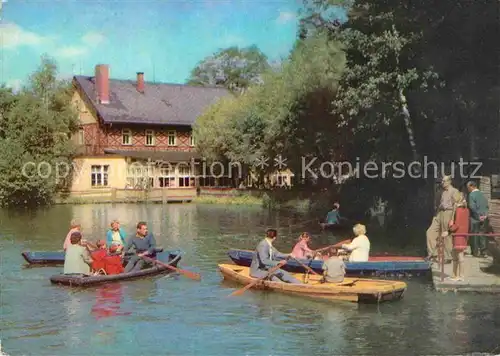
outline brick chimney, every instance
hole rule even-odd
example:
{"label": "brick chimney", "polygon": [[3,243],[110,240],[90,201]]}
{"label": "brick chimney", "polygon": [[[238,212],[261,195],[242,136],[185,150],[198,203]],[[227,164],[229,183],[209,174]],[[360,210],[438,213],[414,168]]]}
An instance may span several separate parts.
{"label": "brick chimney", "polygon": [[109,66],[105,64],[96,65],[95,70],[96,94],[97,92],[97,102],[103,104],[109,104]]}
{"label": "brick chimney", "polygon": [[145,89],[144,77],[144,73],[142,72],[137,72],[137,91],[141,93],[144,93]]}

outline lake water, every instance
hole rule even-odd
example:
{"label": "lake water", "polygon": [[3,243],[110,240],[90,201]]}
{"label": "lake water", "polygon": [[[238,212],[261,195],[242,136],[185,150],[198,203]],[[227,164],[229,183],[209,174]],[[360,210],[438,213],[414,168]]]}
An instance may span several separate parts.
{"label": "lake water", "polygon": [[[429,280],[409,280],[405,298],[399,302],[376,305],[362,305],[347,303],[332,304],[277,294],[249,291],[240,297],[226,298],[235,288],[221,283],[222,279],[217,270],[217,263],[230,262],[225,252],[231,247],[253,249],[263,235],[265,227],[279,227],[278,249],[288,253],[301,230],[311,231],[315,239],[313,247],[323,246],[335,240],[330,233],[321,233],[315,223],[306,226],[284,213],[270,213],[259,208],[191,204],[177,205],[116,205],[58,206],[33,213],[14,213],[0,210],[1,286],[1,307],[0,336],[3,351],[10,355],[326,355],[449,355],[476,352],[500,354],[500,295],[442,294],[434,292]],[[80,290],[50,285],[49,277],[61,271],[63,267],[24,268],[20,251],[25,250],[60,250],[71,218],[82,220],[84,236],[89,239],[103,238],[110,221],[119,218],[128,233],[134,232],[134,225],[141,220],[147,221],[159,244],[166,248],[181,248],[186,252],[180,266],[201,273],[203,281],[197,282],[181,277],[157,277]],[[387,247],[387,241],[400,241],[391,245],[402,253],[413,254],[422,252],[423,242],[405,241],[404,236],[371,234],[373,248]]]}

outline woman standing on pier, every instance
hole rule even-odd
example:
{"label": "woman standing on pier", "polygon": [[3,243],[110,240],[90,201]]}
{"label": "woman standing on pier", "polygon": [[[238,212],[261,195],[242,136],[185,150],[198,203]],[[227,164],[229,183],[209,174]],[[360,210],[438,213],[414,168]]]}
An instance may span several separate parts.
{"label": "woman standing on pier", "polygon": [[449,229],[451,234],[453,232],[453,248],[452,252],[453,266],[453,276],[448,280],[455,281],[464,281],[464,263],[465,261],[464,252],[468,245],[468,239],[467,234],[469,230],[469,211],[463,193],[461,193],[460,199],[457,205],[454,213],[454,217],[450,223]]}

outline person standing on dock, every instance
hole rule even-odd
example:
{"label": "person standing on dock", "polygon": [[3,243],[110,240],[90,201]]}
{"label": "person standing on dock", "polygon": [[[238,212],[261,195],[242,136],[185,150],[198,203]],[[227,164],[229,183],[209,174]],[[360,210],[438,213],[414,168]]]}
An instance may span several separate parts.
{"label": "person standing on dock", "polygon": [[444,255],[445,263],[451,263],[452,259],[452,236],[448,233],[449,225],[452,220],[455,208],[460,199],[460,193],[452,184],[451,176],[443,176],[441,183],[443,190],[438,208],[436,213],[432,220],[431,224],[427,230],[426,234],[427,240],[427,250],[428,254],[427,258],[431,260],[436,260],[438,254],[437,249],[437,242],[439,237],[442,237],[444,241]]}
{"label": "person standing on dock", "polygon": [[[250,276],[254,278],[261,278],[267,275],[270,268],[278,266],[281,262],[275,259],[283,258],[287,258],[291,255],[280,253],[273,245],[273,243],[277,237],[277,230],[273,229],[268,229],[266,232],[266,237],[259,243],[253,256],[250,268]],[[281,281],[291,283],[301,284],[303,283],[292,276],[292,275],[281,269],[279,269],[272,274],[271,279],[273,281]]]}
{"label": "person standing on dock", "polygon": [[460,201],[457,205],[453,220],[450,224],[449,229],[453,234],[453,250],[452,254],[453,258],[453,276],[446,278],[451,281],[464,281],[464,269],[465,265],[464,252],[467,247],[468,238],[466,235],[469,230],[469,211],[467,208],[467,204],[464,196],[461,192],[461,197]]}
{"label": "person standing on dock", "polygon": [[[467,188],[469,192],[468,201],[468,205],[470,212],[470,233],[483,233],[487,230],[488,224],[488,219],[489,207],[488,202],[483,193],[478,188],[475,182],[469,181],[467,184]],[[474,235],[469,239],[472,255],[476,257],[486,256],[487,243],[486,242],[486,237],[481,235]]]}
{"label": "person standing on dock", "polygon": [[122,259],[124,256],[133,245],[136,251],[136,255],[132,256],[129,261],[125,268],[125,273],[133,271],[141,270],[145,262],[141,257],[146,256],[151,258],[155,256],[156,241],[152,233],[148,232],[147,224],[144,222],[138,222],[137,227],[136,236],[130,238],[125,246],[122,251]]}

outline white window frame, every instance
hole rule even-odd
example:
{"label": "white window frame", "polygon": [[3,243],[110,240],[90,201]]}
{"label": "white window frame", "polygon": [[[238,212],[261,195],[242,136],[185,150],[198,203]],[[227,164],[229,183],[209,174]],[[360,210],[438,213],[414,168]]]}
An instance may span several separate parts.
{"label": "white window frame", "polygon": [[[177,134],[175,130],[170,130],[168,131],[167,132],[167,142],[168,146],[177,146]],[[173,137],[173,143],[170,142],[171,137]]]}
{"label": "white window frame", "polygon": [[[133,144],[133,139],[132,130],[130,129],[122,129],[122,145],[129,146]],[[129,138],[129,142],[127,143],[123,141],[125,141],[125,137],[127,137]]]}
{"label": "white window frame", "polygon": [[191,133],[190,138],[190,146],[193,147],[195,146],[195,139],[193,135],[193,133]]}
{"label": "white window frame", "polygon": [[177,186],[176,181],[175,169],[173,167],[169,166],[165,166],[160,168],[160,172],[158,176],[158,184],[160,188],[170,188],[175,187]]}
{"label": "white window frame", "polygon": [[91,182],[91,187],[94,188],[108,187],[109,185],[109,165],[91,165],[91,174],[90,178]]}
{"label": "white window frame", "polygon": [[[145,146],[155,146],[156,144],[156,142],[155,131],[151,129],[147,129],[149,130],[145,130]],[[151,143],[148,143],[148,137],[152,138],[151,139]]]}
{"label": "white window frame", "polygon": [[182,187],[185,188],[194,186],[194,178],[192,174],[190,165],[186,163],[187,164],[182,164],[178,165],[177,170],[177,179],[178,187]]}
{"label": "white window frame", "polygon": [[153,167],[145,165],[137,164],[132,164],[127,165],[127,175],[126,179],[127,185],[133,189],[139,189],[154,188],[154,174]]}

